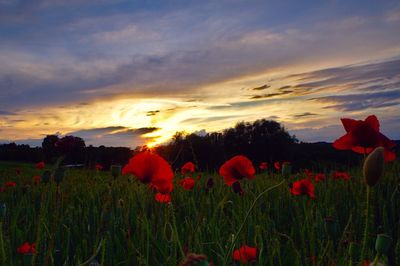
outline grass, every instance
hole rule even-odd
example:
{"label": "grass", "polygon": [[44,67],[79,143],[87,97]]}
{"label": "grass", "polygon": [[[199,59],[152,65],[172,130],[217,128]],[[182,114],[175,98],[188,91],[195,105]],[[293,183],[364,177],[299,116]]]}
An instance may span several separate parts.
{"label": "grass", "polygon": [[[7,209],[1,211],[0,224],[0,252],[2,265],[86,265],[97,260],[102,265],[179,265],[187,251],[205,254],[217,265],[240,265],[232,260],[232,251],[244,244],[257,247],[259,251],[257,265],[358,265],[365,218],[365,198],[366,190],[360,169],[347,169],[352,177],[350,181],[329,179],[315,184],[317,200],[312,200],[305,196],[294,196],[290,194],[287,182],[260,196],[263,191],[280,183],[284,179],[278,174],[258,174],[255,180],[242,182],[245,193],[242,197],[223,184],[222,178],[214,173],[202,173],[203,177],[192,191],[186,191],[176,184],[173,192],[171,205],[155,202],[153,193],[143,184],[139,183],[131,176],[119,177],[114,181],[109,172],[98,172],[91,170],[67,170],[65,178],[58,189],[55,183],[34,185],[32,177],[42,172],[30,164],[0,162],[0,184],[14,180],[18,185],[0,193],[0,201]],[[400,264],[399,224],[400,220],[400,166],[398,162],[387,166],[384,177],[371,191],[370,214],[372,218],[366,250],[367,257],[371,262],[375,255],[374,244],[376,233],[388,233],[394,240],[388,256],[384,256],[384,262]],[[36,243],[38,253],[34,255],[20,255],[15,250],[26,241]],[[204,190],[208,176],[214,176],[215,185],[208,193]],[[291,176],[289,182],[305,177],[302,173]],[[15,168],[21,168],[21,175],[16,177]],[[350,246],[355,247],[355,252],[350,252]],[[176,174],[175,179],[181,179],[180,174]]]}

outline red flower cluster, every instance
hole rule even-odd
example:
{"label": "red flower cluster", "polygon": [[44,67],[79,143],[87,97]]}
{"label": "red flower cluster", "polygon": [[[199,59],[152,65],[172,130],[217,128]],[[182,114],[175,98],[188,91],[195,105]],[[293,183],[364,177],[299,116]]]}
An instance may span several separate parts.
{"label": "red flower cluster", "polygon": [[33,178],[33,180],[35,184],[39,184],[41,181],[41,176],[39,175],[35,175]]}
{"label": "red flower cluster", "polygon": [[37,252],[36,248],[35,247],[35,243],[30,244],[29,242],[24,242],[21,246],[17,248],[17,252],[21,254],[36,254]]}
{"label": "red flower cluster", "polygon": [[97,163],[95,165],[95,169],[98,171],[102,170],[104,168],[101,164]]}
{"label": "red flower cluster", "polygon": [[122,174],[132,174],[138,178],[140,182],[147,184],[156,189],[159,193],[164,194],[168,194],[172,192],[173,186],[172,182],[174,175],[171,167],[169,163],[164,159],[160,156],[156,154],[148,152],[141,152],[131,158],[127,165],[124,166],[122,170]]}
{"label": "red flower cluster", "polygon": [[45,168],[45,164],[42,160],[40,163],[39,161],[36,165],[36,168],[39,169],[44,169]]}
{"label": "red flower cluster", "polygon": [[266,162],[261,162],[259,166],[260,171],[261,170],[265,170],[268,169],[268,163]]}
{"label": "red flower cluster", "polygon": [[240,155],[238,155],[225,162],[220,168],[219,170],[219,174],[223,177],[226,184],[226,185],[230,186],[234,183],[244,178],[250,179],[254,179],[255,169],[252,163],[247,157]]}
{"label": "red flower cluster", "polygon": [[245,264],[250,262],[251,263],[256,262],[257,258],[257,248],[248,246],[247,245],[243,245],[243,246],[233,252],[233,259],[242,263]]}
{"label": "red flower cluster", "polygon": [[294,195],[308,195],[310,198],[315,199],[316,197],[314,191],[314,186],[312,182],[309,179],[305,178],[306,179],[299,180],[293,183],[291,189],[290,187],[290,192]]}
{"label": "red flower cluster", "polygon": [[15,187],[17,185],[16,182],[8,181],[10,182],[6,182],[5,185],[4,183],[5,187]]}
{"label": "red flower cluster", "polygon": [[186,175],[188,173],[193,173],[195,170],[195,164],[191,162],[188,162],[184,164],[181,168],[181,173],[182,175]]}
{"label": "red flower cluster", "polygon": [[156,193],[155,198],[156,201],[162,203],[167,203],[171,202],[171,196],[170,194],[166,194]]}
{"label": "red flower cluster", "polygon": [[375,148],[380,146],[384,147],[385,151],[384,155],[386,161],[393,161],[396,157],[395,153],[390,150],[396,146],[395,142],[389,139],[380,132],[380,125],[376,115],[372,115],[367,117],[364,121],[360,120],[356,120],[345,118],[341,119],[343,125],[345,130],[346,130],[346,134],[338,139],[333,143],[333,147],[337,149],[344,150],[352,150],[357,153],[366,154],[372,152]]}
{"label": "red flower cluster", "polygon": [[348,172],[344,172],[336,171],[334,173],[333,171],[332,178],[334,179],[338,179],[349,180],[351,178]]}
{"label": "red flower cluster", "polygon": [[192,190],[195,185],[196,181],[192,178],[185,178],[179,181],[180,185],[186,190],[190,190],[188,191]]}
{"label": "red flower cluster", "polygon": [[326,179],[326,175],[323,173],[317,173],[316,175],[315,173],[315,178],[316,182],[324,181]]}

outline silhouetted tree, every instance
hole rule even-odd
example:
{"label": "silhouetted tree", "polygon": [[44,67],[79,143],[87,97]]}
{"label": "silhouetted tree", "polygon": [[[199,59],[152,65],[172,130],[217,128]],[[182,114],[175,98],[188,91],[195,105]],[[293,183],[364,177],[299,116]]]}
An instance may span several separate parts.
{"label": "silhouetted tree", "polygon": [[55,145],[59,140],[59,137],[56,135],[47,135],[43,140],[42,144],[42,148],[44,156],[46,162],[54,162],[55,158],[59,156],[59,153]]}

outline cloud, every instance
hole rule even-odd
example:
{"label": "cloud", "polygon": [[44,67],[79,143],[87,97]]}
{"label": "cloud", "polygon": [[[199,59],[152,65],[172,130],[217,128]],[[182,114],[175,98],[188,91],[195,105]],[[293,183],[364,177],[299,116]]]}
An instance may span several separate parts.
{"label": "cloud", "polygon": [[344,111],[356,111],[363,110],[371,108],[379,108],[386,107],[395,106],[400,104],[400,90],[396,90],[392,91],[388,91],[372,93],[356,94],[352,94],[336,96],[329,96],[310,99],[320,102],[333,104],[323,108],[330,108],[339,110]]}
{"label": "cloud", "polygon": [[[102,145],[109,146],[127,146],[133,148],[143,145],[146,141],[146,137],[143,135],[159,130],[156,128],[140,128],[134,129],[121,126],[113,127],[97,128],[82,130],[77,131],[68,133],[65,135],[72,135],[80,137],[84,139],[87,145],[93,145],[98,146]],[[151,141],[150,137],[147,141]]]}
{"label": "cloud", "polygon": [[301,118],[306,117],[318,115],[316,113],[306,112],[305,113],[297,114],[292,117],[297,118]]}
{"label": "cloud", "polygon": [[257,90],[255,91],[264,90],[270,87],[270,86],[266,84],[258,87],[256,87],[251,90]]}

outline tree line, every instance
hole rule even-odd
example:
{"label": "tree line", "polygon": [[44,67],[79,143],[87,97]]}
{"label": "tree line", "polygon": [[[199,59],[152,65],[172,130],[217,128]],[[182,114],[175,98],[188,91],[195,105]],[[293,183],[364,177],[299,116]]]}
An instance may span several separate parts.
{"label": "tree line", "polygon": [[[204,171],[216,171],[222,163],[233,156],[240,154],[247,156],[257,166],[262,162],[267,162],[271,167],[274,162],[290,161],[295,167],[312,169],[317,168],[321,165],[335,167],[356,165],[363,157],[350,151],[343,151],[335,150],[330,143],[323,142],[315,143],[306,143],[300,142],[293,136],[278,122],[264,119],[253,122],[239,122],[234,127],[218,132],[209,133],[201,135],[192,133],[177,132],[169,142],[152,150],[164,157],[177,169],[188,161],[194,162],[198,168]],[[61,138],[55,135],[49,135],[44,138],[41,147],[30,147],[26,145],[18,145],[14,143],[0,145],[0,160],[6,160],[32,162],[44,161],[52,164],[60,155],[65,154],[64,164],[83,164],[90,167],[99,162],[106,170],[112,164],[126,164],[131,156],[136,153],[147,149],[146,145],[132,150],[126,147],[86,146],[84,140],[78,137],[68,136]]]}

